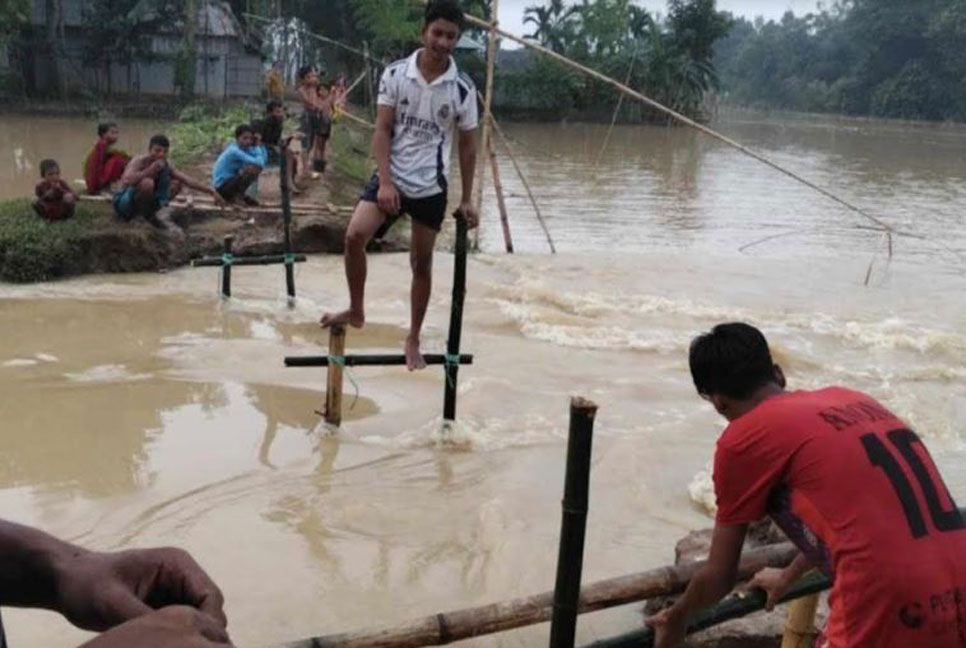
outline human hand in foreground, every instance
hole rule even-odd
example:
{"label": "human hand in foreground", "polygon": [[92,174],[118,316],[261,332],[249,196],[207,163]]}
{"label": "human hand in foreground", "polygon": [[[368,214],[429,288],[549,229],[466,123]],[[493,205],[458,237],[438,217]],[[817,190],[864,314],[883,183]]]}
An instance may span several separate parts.
{"label": "human hand in foreground", "polygon": [[[103,631],[144,615],[154,616],[154,611],[169,606],[190,606],[223,632],[228,622],[223,609],[224,601],[222,593],[209,577],[187,552],[173,547],[105,553],[78,550],[65,557],[57,569],[57,610],[76,626],[89,630]],[[161,617],[160,626],[148,624],[146,631],[163,633],[170,631],[171,624],[190,621],[199,627],[197,619],[186,619],[187,611],[175,612]],[[104,644],[104,648],[125,645],[147,648],[150,644],[134,641],[128,643]]]}
{"label": "human hand in foreground", "polygon": [[761,588],[766,594],[767,598],[765,609],[771,611],[779,600],[788,592],[793,581],[789,579],[787,571],[783,569],[773,568],[763,568],[755,574],[754,578],[747,584],[747,589]]}
{"label": "human hand in foreground", "polygon": [[654,648],[675,648],[683,642],[686,636],[686,621],[684,617],[676,613],[673,607],[664,610],[646,619],[646,623],[655,631]]}
{"label": "human hand in foreground", "polygon": [[84,644],[80,648],[185,648],[224,648],[231,645],[229,638],[222,625],[206,614],[188,606],[171,606],[145,615],[124,623]]}
{"label": "human hand in foreground", "polygon": [[479,223],[478,213],[474,205],[469,201],[460,204],[457,214],[465,219],[469,230],[477,227]]}

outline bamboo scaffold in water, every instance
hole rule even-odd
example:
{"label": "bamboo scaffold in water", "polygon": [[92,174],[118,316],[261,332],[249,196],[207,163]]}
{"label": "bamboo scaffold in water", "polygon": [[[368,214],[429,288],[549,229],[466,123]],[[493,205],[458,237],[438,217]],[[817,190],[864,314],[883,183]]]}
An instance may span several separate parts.
{"label": "bamboo scaffold in water", "polygon": [[887,233],[890,239],[896,231],[892,226],[819,185],[784,167],[761,154],[754,151],[738,142],[703,125],[616,80],[560,54],[549,48],[512,34],[501,29],[484,20],[470,14],[466,14],[466,20],[474,25],[487,29],[492,29],[501,36],[543,54],[615,88],[619,91],[667,115],[681,123],[693,128],[730,146],[804,185],[818,192],[852,212],[859,215],[874,224],[878,230]]}
{"label": "bamboo scaffold in water", "polygon": [[[473,608],[432,615],[384,628],[317,637],[285,644],[281,648],[414,648],[420,646],[446,645],[463,640],[550,621],[553,609],[553,592],[546,592],[532,596]],[[671,566],[596,582],[581,588],[578,610],[581,614],[605,609],[656,597],[680,594],[704,563],[698,562],[685,565]],[[744,581],[765,567],[785,567],[799,552],[790,542],[751,550],[744,554],[738,569],[737,579]]]}

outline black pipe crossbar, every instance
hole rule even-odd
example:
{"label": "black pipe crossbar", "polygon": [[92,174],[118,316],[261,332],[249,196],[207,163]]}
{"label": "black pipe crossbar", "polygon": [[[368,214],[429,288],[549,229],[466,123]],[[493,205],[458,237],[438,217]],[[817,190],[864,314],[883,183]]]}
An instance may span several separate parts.
{"label": "black pipe crossbar", "polygon": [[[230,262],[227,265],[234,266],[270,265],[286,263],[286,255],[268,255],[264,256],[238,257],[232,257]],[[208,258],[196,259],[192,261],[192,267],[218,267],[226,265],[224,257],[210,257]],[[295,263],[307,262],[307,256],[300,254],[292,256]]]}
{"label": "black pipe crossbar", "polygon": [[[687,633],[691,634],[764,609],[767,597],[763,590],[755,589],[742,594],[734,594],[725,598],[717,605],[699,613],[687,628]],[[597,641],[582,648],[646,648],[652,646],[654,641],[654,633],[651,628],[646,627],[614,638]],[[831,582],[825,575],[818,572],[812,572],[799,580],[779,602],[784,603],[823,591],[831,587]]]}
{"label": "black pipe crossbar", "polygon": [[[372,355],[347,355],[342,358],[344,366],[400,366],[406,364],[406,357],[401,354],[393,354],[381,355],[376,354]],[[330,356],[302,356],[300,357],[285,357],[285,363],[286,367],[327,367],[330,363]],[[442,354],[427,354],[423,356],[426,365],[448,365],[447,356]],[[463,354],[458,357],[460,366],[473,364],[474,356],[470,354]]]}

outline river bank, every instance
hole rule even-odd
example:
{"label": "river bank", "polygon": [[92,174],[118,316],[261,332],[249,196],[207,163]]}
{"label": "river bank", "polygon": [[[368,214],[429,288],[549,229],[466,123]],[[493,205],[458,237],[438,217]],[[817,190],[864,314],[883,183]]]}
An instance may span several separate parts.
{"label": "river bank", "polygon": [[[15,163],[9,192],[25,197],[0,202],[0,280],[15,282],[43,281],[91,273],[162,271],[188,263],[192,258],[221,252],[223,236],[235,236],[235,254],[269,254],[283,251],[278,169],[267,170],[260,179],[260,200],[275,208],[232,208],[221,211],[201,202],[173,204],[171,219],[181,230],[160,231],[139,218],[128,224],[114,217],[109,201],[80,203],[75,219],[47,224],[36,216],[26,196],[36,180],[32,176],[42,157],[58,157],[67,176],[81,190],[73,158],[80,158],[81,145],[60,153],[50,143],[37,143],[34,151],[11,145]],[[332,163],[322,179],[307,181],[306,191],[293,199],[293,240],[299,253],[341,252],[350,210],[368,169],[368,135],[344,122],[334,129],[331,150]],[[165,132],[172,141],[171,163],[198,180],[207,181],[216,155],[233,136],[234,126],[251,120],[261,107],[238,103],[216,108],[198,103],[181,110],[176,121],[134,123],[135,143],[153,132]],[[24,118],[41,131],[60,128],[58,120],[48,121],[32,114]],[[391,239],[390,248],[404,243],[399,238]],[[127,134],[125,121],[121,132]],[[39,141],[47,141],[48,132]]]}

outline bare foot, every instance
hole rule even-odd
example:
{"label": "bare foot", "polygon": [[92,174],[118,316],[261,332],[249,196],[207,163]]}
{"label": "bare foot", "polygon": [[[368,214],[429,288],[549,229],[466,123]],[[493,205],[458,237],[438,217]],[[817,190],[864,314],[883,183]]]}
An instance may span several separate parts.
{"label": "bare foot", "polygon": [[409,371],[424,369],[427,365],[420,351],[420,345],[419,340],[408,336],[404,347],[404,351],[407,367]]}
{"label": "bare foot", "polygon": [[320,319],[321,328],[327,328],[339,324],[347,324],[355,328],[362,328],[365,322],[365,318],[364,313],[354,311],[350,309],[336,313],[325,313]]}

